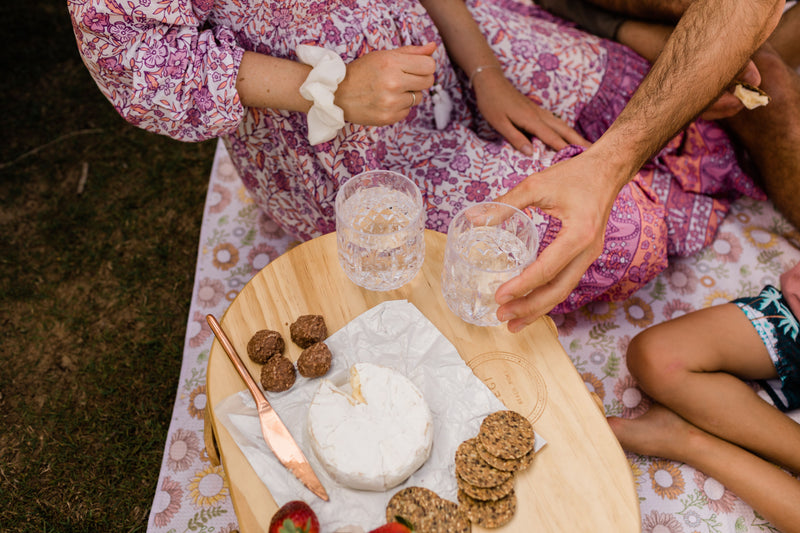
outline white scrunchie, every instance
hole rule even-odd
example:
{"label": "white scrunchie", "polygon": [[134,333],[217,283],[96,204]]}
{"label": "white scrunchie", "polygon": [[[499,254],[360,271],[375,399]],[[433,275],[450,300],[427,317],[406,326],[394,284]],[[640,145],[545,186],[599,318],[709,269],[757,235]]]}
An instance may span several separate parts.
{"label": "white scrunchie", "polygon": [[306,99],[314,102],[307,115],[308,125],[308,140],[314,145],[331,140],[344,125],[343,110],[334,104],[334,94],[339,84],[345,77],[346,69],[344,62],[335,52],[319,47],[307,45],[299,45],[296,50],[298,58],[304,63],[314,67],[299,90],[301,95]]}

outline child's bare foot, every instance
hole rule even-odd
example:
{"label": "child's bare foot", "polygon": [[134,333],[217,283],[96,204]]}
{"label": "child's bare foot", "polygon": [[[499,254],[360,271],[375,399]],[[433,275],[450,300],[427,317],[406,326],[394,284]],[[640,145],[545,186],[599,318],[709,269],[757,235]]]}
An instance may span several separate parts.
{"label": "child's bare foot", "polygon": [[624,449],[630,451],[644,455],[658,456],[680,461],[686,461],[686,455],[690,448],[688,440],[694,436],[703,432],[667,408],[659,404],[653,404],[646,413],[635,419],[624,419],[617,417],[609,417],[608,421],[613,431]]}

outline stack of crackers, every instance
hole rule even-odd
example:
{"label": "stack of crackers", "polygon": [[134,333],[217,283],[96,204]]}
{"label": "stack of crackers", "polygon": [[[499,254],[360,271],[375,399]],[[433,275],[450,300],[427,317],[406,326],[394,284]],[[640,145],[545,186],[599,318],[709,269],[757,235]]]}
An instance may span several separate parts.
{"label": "stack of crackers", "polygon": [[387,522],[395,521],[399,518],[411,525],[416,533],[470,533],[472,523],[485,528],[497,528],[509,522],[515,513],[517,504],[514,488],[515,474],[527,468],[533,462],[535,437],[531,423],[523,416],[513,411],[506,410],[489,414],[482,423],[478,435],[463,442],[455,453],[455,468],[458,487],[458,504],[442,498],[429,489],[414,486],[402,489],[391,498],[386,509]]}
{"label": "stack of crackers", "polygon": [[497,528],[510,521],[516,510],[517,503],[514,488],[515,474],[527,468],[533,462],[535,436],[531,423],[522,415],[513,411],[505,410],[490,414],[483,421],[477,436],[463,442],[455,453],[455,467],[458,486],[458,500],[463,511],[474,524],[487,528]]}

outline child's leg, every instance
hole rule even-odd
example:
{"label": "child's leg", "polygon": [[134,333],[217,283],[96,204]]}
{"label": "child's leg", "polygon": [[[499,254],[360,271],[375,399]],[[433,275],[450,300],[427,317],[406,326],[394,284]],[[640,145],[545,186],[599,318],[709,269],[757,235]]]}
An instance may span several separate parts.
{"label": "child's leg", "polygon": [[658,325],[646,330],[633,339],[628,350],[627,361],[629,369],[646,393],[696,426],[714,435],[743,447],[786,467],[794,472],[800,472],[800,425],[761,398],[741,379],[764,379],[776,377],[776,371],[762,340],[744,313],[735,304],[726,304],[698,311]]}
{"label": "child's leg", "polygon": [[664,457],[689,464],[717,480],[756,510],[784,533],[800,533],[800,481],[792,477],[782,470],[737,446],[714,436],[690,424],[673,412],[655,403],[649,411],[640,417],[632,420],[609,418],[612,428],[625,449],[642,454]]}

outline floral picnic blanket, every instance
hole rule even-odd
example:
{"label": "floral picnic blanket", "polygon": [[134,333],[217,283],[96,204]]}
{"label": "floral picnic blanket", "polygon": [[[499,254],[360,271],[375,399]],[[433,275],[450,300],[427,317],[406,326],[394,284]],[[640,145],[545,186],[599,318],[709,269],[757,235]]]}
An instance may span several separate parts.
{"label": "floral picnic blanket", "polygon": [[[258,209],[245,190],[221,143],[212,169],[202,225],[192,300],[187,325],[183,363],[160,473],[147,528],[152,533],[195,531],[233,532],[238,526],[224,469],[211,463],[204,448],[203,420],[206,397],[206,368],[213,335],[204,319],[209,312],[220,317],[241,289],[258,271],[293,245],[292,239]],[[638,389],[623,360],[628,342],[642,329],[693,310],[725,302],[741,296],[757,294],[765,284],[777,285],[779,274],[800,259],[800,237],[769,203],[743,198],[733,204],[712,245],[690,257],[675,260],[664,272],[623,302],[595,302],[567,314],[553,315],[563,345],[590,390],[601,398],[606,414],[635,418],[649,407],[650,400]],[[659,458],[628,454],[641,504],[642,528],[645,533],[715,533],[776,530],[716,480],[688,466]],[[800,421],[800,411],[789,414]]]}

